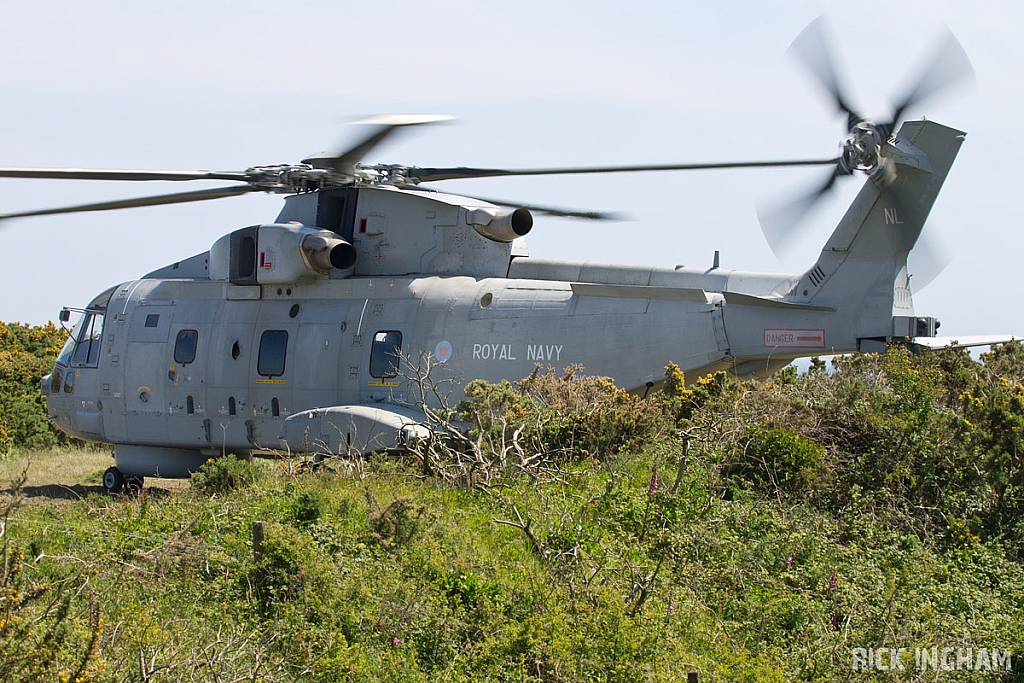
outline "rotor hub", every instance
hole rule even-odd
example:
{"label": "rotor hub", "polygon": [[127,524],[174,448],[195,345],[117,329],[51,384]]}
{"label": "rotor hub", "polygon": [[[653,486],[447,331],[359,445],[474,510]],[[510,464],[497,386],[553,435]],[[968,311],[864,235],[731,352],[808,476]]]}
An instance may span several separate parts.
{"label": "rotor hub", "polygon": [[877,125],[866,121],[862,121],[855,124],[852,129],[851,134],[844,142],[842,146],[842,154],[839,161],[840,172],[845,175],[849,175],[856,171],[861,171],[867,173],[873,172],[879,165],[879,155],[883,142],[883,137]]}

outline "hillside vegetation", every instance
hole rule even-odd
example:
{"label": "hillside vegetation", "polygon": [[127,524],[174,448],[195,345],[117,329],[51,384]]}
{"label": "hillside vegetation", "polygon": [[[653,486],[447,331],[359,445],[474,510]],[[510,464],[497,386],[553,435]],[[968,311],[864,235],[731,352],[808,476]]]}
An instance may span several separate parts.
{"label": "hillside vegetation", "polygon": [[[515,384],[471,382],[458,417],[472,425],[473,449],[455,439],[426,443],[411,457],[332,460],[317,470],[289,457],[247,463],[228,456],[208,463],[187,488],[169,489],[154,481],[141,497],[109,497],[85,486],[78,500],[51,499],[42,487],[7,484],[0,507],[0,679],[7,681],[679,681],[695,670],[703,681],[1024,680],[1024,540],[1024,346],[1001,346],[978,362],[956,350],[914,356],[903,350],[838,360],[830,374],[820,362],[804,375],[788,369],[768,381],[741,383],[719,374],[688,383],[671,364],[662,390],[643,400],[579,369],[539,372]],[[896,671],[853,671],[855,650],[905,648]],[[948,670],[920,669],[915,652],[961,652]],[[37,454],[31,467],[77,453],[60,449]],[[991,672],[991,650],[1015,653]]]}
{"label": "hillside vegetation", "polygon": [[0,323],[0,454],[7,453],[15,446],[30,448],[44,448],[67,442],[67,437],[58,433],[49,422],[39,383],[41,377],[49,372],[68,335],[67,331],[57,327],[51,322],[44,326],[32,326],[19,323]]}

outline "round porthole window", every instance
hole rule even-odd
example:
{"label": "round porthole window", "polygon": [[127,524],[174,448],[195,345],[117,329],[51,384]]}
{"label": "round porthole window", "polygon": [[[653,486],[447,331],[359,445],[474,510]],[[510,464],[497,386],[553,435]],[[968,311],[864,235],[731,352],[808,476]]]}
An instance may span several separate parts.
{"label": "round porthole window", "polygon": [[480,297],[480,308],[486,308],[490,306],[493,300],[493,294],[489,292]]}

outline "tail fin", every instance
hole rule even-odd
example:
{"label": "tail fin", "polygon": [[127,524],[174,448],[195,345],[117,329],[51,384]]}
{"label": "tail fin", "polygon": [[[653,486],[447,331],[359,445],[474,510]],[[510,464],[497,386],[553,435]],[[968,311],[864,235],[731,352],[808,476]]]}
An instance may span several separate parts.
{"label": "tail fin", "polygon": [[857,339],[887,339],[893,336],[915,336],[894,328],[894,321],[913,320],[914,311],[906,259],[918,237],[965,136],[963,132],[929,121],[913,121],[904,124],[895,138],[886,143],[879,155],[880,162],[827,242],[814,266],[804,274],[786,298],[794,302],[828,305],[841,311],[854,327],[849,332]]}

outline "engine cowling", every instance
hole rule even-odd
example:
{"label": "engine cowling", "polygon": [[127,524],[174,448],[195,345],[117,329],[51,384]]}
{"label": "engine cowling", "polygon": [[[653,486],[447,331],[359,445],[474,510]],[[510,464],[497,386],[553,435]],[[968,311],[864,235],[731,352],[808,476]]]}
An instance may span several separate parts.
{"label": "engine cowling", "polygon": [[496,242],[509,243],[529,233],[533,225],[533,219],[530,211],[521,207],[513,210],[492,208],[475,208],[467,211],[466,216],[467,223],[483,236]]}
{"label": "engine cowling", "polygon": [[266,224],[239,229],[222,237],[211,248],[209,266],[210,279],[223,280],[242,285],[288,284],[321,277],[328,277],[334,272],[351,273],[356,261],[356,252],[354,246],[333,232],[294,224]]}
{"label": "engine cowling", "polygon": [[354,267],[356,260],[356,250],[352,244],[328,231],[321,231],[315,234],[308,235],[302,239],[301,247],[314,267],[321,270],[348,270]]}

